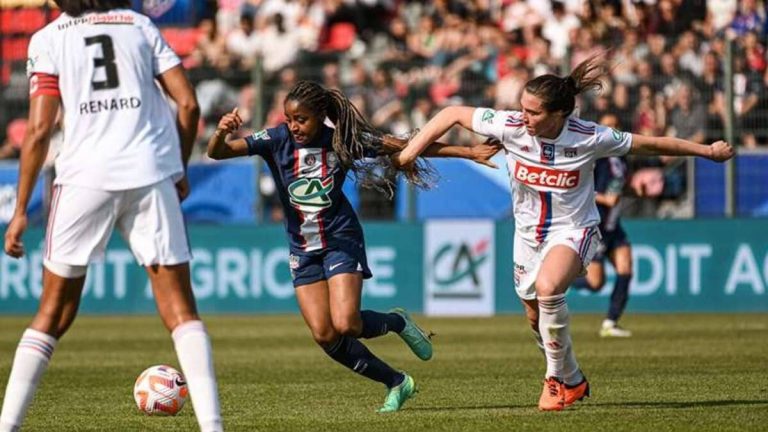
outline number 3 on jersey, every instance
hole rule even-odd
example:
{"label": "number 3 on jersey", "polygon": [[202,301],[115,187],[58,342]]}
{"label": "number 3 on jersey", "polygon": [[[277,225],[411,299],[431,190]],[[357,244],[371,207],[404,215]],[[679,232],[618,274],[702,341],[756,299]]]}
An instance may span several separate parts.
{"label": "number 3 on jersey", "polygon": [[97,44],[101,45],[102,57],[94,57],[94,64],[95,68],[103,67],[105,71],[106,80],[102,81],[92,81],[92,86],[94,90],[100,90],[113,89],[119,87],[119,80],[115,61],[113,44],[111,37],[107,35],[98,35],[85,38],[86,46]]}

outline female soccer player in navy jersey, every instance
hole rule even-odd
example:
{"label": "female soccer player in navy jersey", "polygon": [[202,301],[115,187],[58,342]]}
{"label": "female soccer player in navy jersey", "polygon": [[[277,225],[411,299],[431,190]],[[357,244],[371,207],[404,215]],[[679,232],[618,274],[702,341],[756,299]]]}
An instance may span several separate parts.
{"label": "female soccer player in navy jersey", "polygon": [[547,365],[544,386],[538,405],[540,410],[561,410],[589,394],[589,384],[580,369],[573,353],[569,329],[569,315],[565,297],[567,288],[589,263],[597,247],[599,215],[595,204],[593,174],[595,159],[627,154],[698,156],[722,162],[734,155],[731,145],[720,140],[708,146],[672,137],[649,137],[617,131],[573,116],[576,96],[587,90],[600,87],[603,74],[607,73],[607,65],[595,55],[580,64],[567,76],[542,75],[527,82],[520,100],[522,111],[497,111],[493,109],[455,106],[445,108],[427,123],[402,152],[392,156],[394,165],[409,165],[435,140],[456,124],[483,135],[498,139],[504,147],[511,180],[516,183],[514,210],[515,214],[514,265],[515,284],[540,347],[545,353]]}
{"label": "female soccer player in navy jersey", "polygon": [[[368,350],[359,339],[378,337],[391,331],[398,333],[418,358],[428,361],[432,356],[432,345],[429,338],[402,309],[394,309],[388,313],[360,309],[362,281],[372,276],[367,262],[362,228],[352,207],[341,190],[349,168],[364,174],[365,169],[358,165],[360,158],[376,156],[377,150],[371,146],[376,132],[342,93],[308,81],[301,81],[295,85],[286,97],[284,105],[286,122],[277,127],[259,131],[243,139],[226,140],[227,135],[243,125],[236,109],[223,117],[208,144],[208,155],[216,160],[258,154],[266,161],[275,180],[285,215],[285,224],[290,244],[289,265],[300,310],[315,340],[332,359],[366,377],[384,384],[390,390],[379,412],[397,411],[417,390],[412,377],[391,367]],[[436,155],[465,157],[490,166],[488,159],[501,148],[484,144],[472,148],[447,146],[437,150]],[[327,117],[336,128],[323,124]]]}

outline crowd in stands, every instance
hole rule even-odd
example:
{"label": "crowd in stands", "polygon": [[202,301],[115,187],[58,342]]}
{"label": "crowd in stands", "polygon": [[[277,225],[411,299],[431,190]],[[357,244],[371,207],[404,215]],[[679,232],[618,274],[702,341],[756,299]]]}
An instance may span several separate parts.
{"label": "crowd in stands", "polygon": [[[405,134],[423,125],[439,108],[452,103],[510,109],[519,109],[519,97],[526,80],[544,73],[564,74],[587,57],[600,53],[610,57],[615,65],[601,93],[587,95],[578,102],[580,117],[598,122],[608,113],[618,129],[644,134],[677,136],[700,142],[710,142],[724,137],[724,118],[728,113],[723,76],[727,41],[734,40],[733,111],[736,117],[736,145],[754,149],[768,144],[768,98],[764,89],[768,83],[766,47],[768,33],[767,4],[757,0],[448,0],[426,1],[381,0],[218,0],[194,29],[164,29],[165,36],[182,57],[195,84],[203,113],[199,136],[208,136],[221,114],[238,105],[244,119],[255,127],[274,126],[283,120],[282,101],[288,88],[299,79],[313,79],[342,90],[377,127],[395,134]],[[685,161],[666,158],[634,160],[630,163],[636,176],[630,183],[633,195],[674,200],[685,196]],[[468,143],[475,138],[459,133],[451,140]],[[204,158],[202,139],[196,157]]]}

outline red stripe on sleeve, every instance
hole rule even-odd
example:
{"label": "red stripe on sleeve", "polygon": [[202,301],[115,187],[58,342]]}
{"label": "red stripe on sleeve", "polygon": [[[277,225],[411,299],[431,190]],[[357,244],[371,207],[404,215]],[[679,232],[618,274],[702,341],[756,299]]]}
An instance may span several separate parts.
{"label": "red stripe on sleeve", "polygon": [[29,83],[30,87],[29,88],[30,98],[33,98],[39,95],[46,95],[60,97],[60,91],[58,82],[59,76],[42,73],[34,73],[30,79]]}

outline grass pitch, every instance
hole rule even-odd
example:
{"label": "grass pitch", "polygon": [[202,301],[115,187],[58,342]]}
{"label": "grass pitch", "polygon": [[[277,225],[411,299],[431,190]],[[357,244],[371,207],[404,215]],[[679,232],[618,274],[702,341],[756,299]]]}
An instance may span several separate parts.
{"label": "grass pitch", "polygon": [[[623,323],[636,334],[629,340],[607,340],[597,337],[600,315],[575,315],[572,320],[576,354],[593,387],[593,396],[561,413],[540,413],[536,408],[545,366],[522,315],[480,319],[419,319],[420,324],[435,332],[435,357],[429,362],[418,361],[395,334],[366,342],[373,351],[391,364],[412,374],[422,391],[399,412],[386,415],[374,413],[385,397],[384,387],[353,374],[327,358],[313,342],[300,316],[205,317],[213,340],[225,424],[228,431],[508,431],[515,430],[634,431],[735,431],[768,430],[768,314],[717,315],[629,315]],[[146,417],[138,412],[131,397],[134,379],[147,366],[164,363],[178,365],[169,336],[156,317],[85,317],[80,317],[58,347],[27,418],[23,431],[195,431],[196,423],[190,403],[176,418]],[[29,318],[1,317],[0,328],[0,388],[4,389],[16,343]]]}

